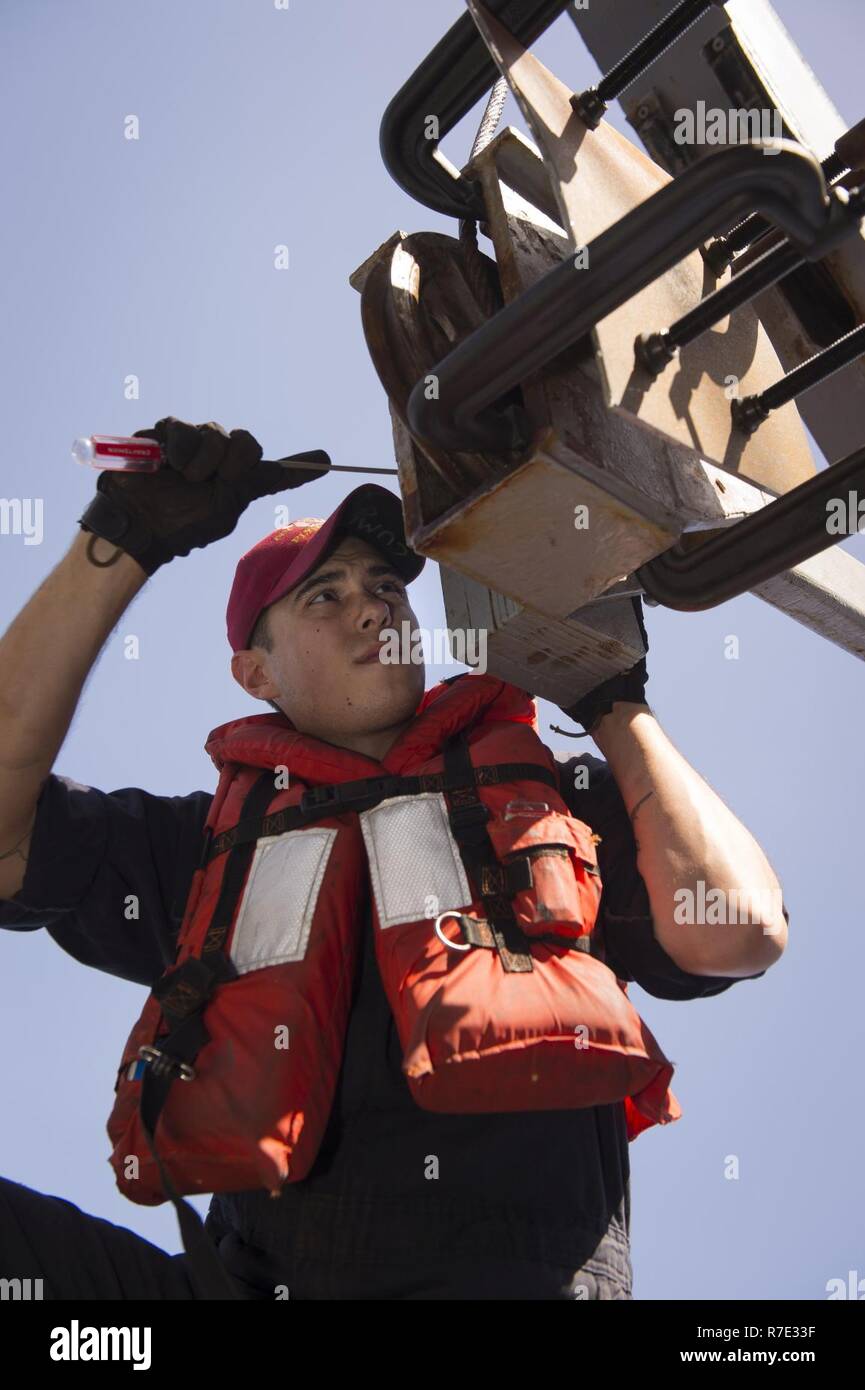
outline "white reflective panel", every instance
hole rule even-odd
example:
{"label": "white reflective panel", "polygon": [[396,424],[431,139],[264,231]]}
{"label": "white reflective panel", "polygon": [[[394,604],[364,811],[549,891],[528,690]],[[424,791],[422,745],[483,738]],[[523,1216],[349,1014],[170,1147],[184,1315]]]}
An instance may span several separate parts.
{"label": "white reflective panel", "polygon": [[258,839],[238,912],[230,952],[231,958],[239,973],[303,959],[322,881],[334,840],[339,832],[336,828],[316,827]]}
{"label": "white reflective panel", "polygon": [[472,894],[461,858],[449,824],[445,794],[431,792],[412,796],[390,798],[359,815],[369,862],[371,883],[382,929],[428,916],[429,898],[434,897],[439,905],[436,911],[471,905]]}

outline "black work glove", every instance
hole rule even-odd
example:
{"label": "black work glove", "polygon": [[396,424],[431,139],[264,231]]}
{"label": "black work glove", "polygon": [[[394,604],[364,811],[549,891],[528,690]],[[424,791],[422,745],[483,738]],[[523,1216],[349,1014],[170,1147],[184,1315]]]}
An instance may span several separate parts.
{"label": "black work glove", "polygon": [[[582,734],[573,734],[556,726],[556,731],[575,737],[588,737],[602,717],[610,712],[615,701],[645,703],[645,689],[648,677],[645,654],[634,666],[609,678],[563,711],[569,718],[583,725],[586,732]],[[649,645],[642,609],[642,602],[639,595],[632,595],[631,599],[646,651]]]}
{"label": "black work glove", "polygon": [[[154,472],[102,471],[98,479],[96,496],[79,519],[81,528],[103,538],[131,555],[150,577],[161,565],[230,534],[247,505],[256,498],[300,485],[324,475],[322,466],[299,469],[284,467],[277,461],[262,461],[262,448],[248,431],[237,428],[229,434],[214,421],[197,427],[173,417],[164,417],[151,429],[136,430],[134,437],[154,439],[164,447],[167,462]],[[322,450],[288,457],[327,465],[330,459]]]}

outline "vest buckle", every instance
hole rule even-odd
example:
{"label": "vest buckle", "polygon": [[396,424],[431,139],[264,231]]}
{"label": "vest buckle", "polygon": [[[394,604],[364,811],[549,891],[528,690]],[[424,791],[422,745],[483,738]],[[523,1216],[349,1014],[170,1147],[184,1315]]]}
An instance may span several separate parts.
{"label": "vest buckle", "polygon": [[464,829],[474,829],[480,825],[485,824],[490,817],[490,810],[483,802],[474,800],[466,804],[452,803],[449,809],[449,820],[455,831],[459,832]]}
{"label": "vest buckle", "polygon": [[305,813],[335,804],[338,798],[339,784],[333,784],[309,788],[301,795],[300,810]]}
{"label": "vest buckle", "polygon": [[145,1064],[149,1066],[154,1075],[161,1077],[169,1075],[175,1076],[184,1081],[193,1080],[196,1074],[193,1067],[152,1045],[141,1045],[138,1050],[138,1056]]}
{"label": "vest buckle", "polygon": [[300,807],[303,814],[323,809],[335,808],[339,811],[362,810],[370,809],[387,797],[399,794],[402,783],[405,779],[395,774],[388,774],[381,776],[362,779],[352,782],[309,788],[301,797]]}
{"label": "vest buckle", "polygon": [[513,895],[524,890],[530,890],[534,885],[531,860],[526,856],[522,855],[505,864],[483,864],[480,871],[481,894],[484,898],[496,895]]}

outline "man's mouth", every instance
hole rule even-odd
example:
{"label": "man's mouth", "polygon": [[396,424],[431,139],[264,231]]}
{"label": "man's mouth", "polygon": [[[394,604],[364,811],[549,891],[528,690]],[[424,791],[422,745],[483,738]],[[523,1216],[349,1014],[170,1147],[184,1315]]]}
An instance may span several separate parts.
{"label": "man's mouth", "polygon": [[367,654],[356,659],[355,664],[367,664],[380,661],[381,644],[378,644],[367,653]]}

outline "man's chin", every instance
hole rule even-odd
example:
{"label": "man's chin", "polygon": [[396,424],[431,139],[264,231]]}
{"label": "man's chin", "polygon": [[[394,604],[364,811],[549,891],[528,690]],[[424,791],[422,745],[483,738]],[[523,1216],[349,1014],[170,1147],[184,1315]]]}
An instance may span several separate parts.
{"label": "man's chin", "polygon": [[418,683],[423,687],[424,681],[424,668],[422,664],[383,661],[379,657],[370,661],[353,664],[352,671],[388,673],[392,677],[401,676],[406,685]]}
{"label": "man's chin", "polygon": [[371,661],[353,666],[353,673],[360,673],[356,687],[358,693],[375,689],[393,706],[397,719],[411,717],[424,692],[425,684],[425,671],[423,665],[393,662]]}

